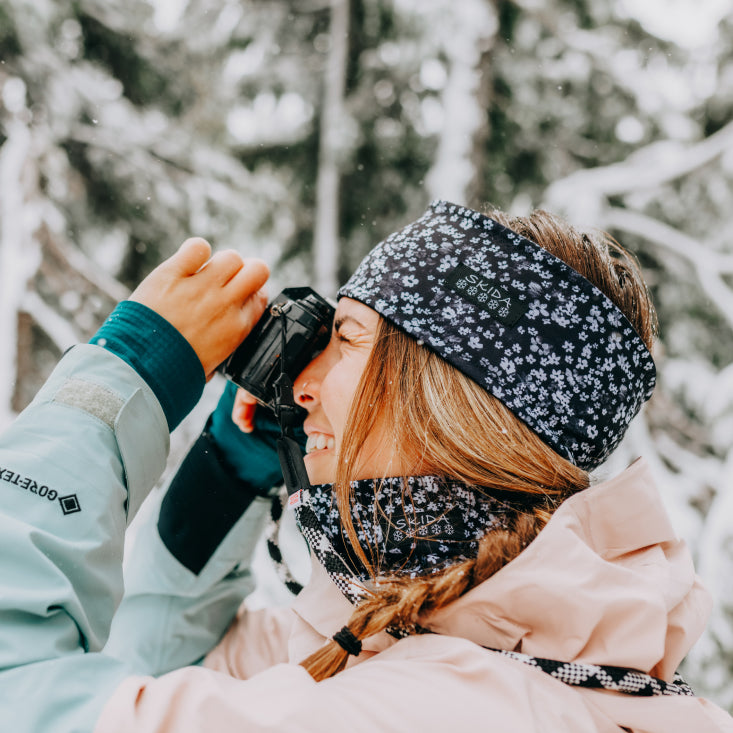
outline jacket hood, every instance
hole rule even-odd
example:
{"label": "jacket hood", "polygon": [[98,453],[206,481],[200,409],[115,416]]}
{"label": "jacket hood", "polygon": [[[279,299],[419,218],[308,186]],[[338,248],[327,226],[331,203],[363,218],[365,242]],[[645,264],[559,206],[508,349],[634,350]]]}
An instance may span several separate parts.
{"label": "jacket hood", "polygon": [[[421,624],[439,634],[465,638],[483,646],[519,651],[535,656],[561,660],[630,667],[669,680],[704,628],[712,602],[696,576],[687,547],[675,534],[646,462],[640,459],[619,476],[589,488],[566,500],[531,544],[522,553],[493,576],[446,607],[421,619]],[[352,608],[316,562],[311,582],[295,601],[294,611],[318,633],[329,637],[347,621]],[[364,641],[364,650],[379,651],[395,642],[383,632]]]}
{"label": "jacket hood", "polygon": [[516,650],[539,657],[631,667],[668,680],[704,629],[712,601],[697,579],[687,547],[675,534],[646,462],[640,459],[616,478],[586,489],[565,501],[537,537],[519,556],[486,581],[425,621],[432,631],[466,638],[485,646]]}

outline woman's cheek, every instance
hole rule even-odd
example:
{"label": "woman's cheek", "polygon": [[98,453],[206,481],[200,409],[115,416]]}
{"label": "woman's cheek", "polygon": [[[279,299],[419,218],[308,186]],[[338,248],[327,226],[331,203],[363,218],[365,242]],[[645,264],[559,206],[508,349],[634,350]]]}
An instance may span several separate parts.
{"label": "woman's cheek", "polygon": [[344,375],[337,372],[329,376],[329,383],[324,385],[322,400],[327,417],[336,433],[341,435],[355,394],[355,385],[351,385],[348,380],[344,379]]}

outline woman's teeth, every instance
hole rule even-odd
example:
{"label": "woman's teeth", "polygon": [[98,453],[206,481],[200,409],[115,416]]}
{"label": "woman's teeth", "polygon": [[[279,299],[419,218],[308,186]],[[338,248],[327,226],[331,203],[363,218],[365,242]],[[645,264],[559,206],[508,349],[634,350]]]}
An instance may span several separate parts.
{"label": "woman's teeth", "polygon": [[335,442],[333,437],[330,437],[320,433],[312,433],[307,437],[306,448],[306,454],[319,450],[328,449],[330,450],[334,448]]}

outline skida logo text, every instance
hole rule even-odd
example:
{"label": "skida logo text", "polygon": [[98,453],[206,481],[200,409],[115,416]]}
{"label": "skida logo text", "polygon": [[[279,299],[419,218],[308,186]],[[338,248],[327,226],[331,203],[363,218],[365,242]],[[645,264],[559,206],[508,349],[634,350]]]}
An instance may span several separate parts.
{"label": "skida logo text", "polygon": [[528,304],[526,300],[519,299],[518,292],[514,292],[506,284],[499,284],[463,264],[459,264],[447,278],[446,284],[449,288],[477,306],[490,313],[501,323],[508,326],[513,326],[528,309]]}

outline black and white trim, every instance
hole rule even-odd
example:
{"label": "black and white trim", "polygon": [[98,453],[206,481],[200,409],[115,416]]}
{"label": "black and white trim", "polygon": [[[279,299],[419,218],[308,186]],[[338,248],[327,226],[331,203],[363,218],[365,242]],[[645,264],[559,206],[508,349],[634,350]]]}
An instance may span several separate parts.
{"label": "black and white trim", "polygon": [[565,662],[532,656],[522,653],[485,647],[488,650],[538,669],[568,685],[596,689],[608,690],[636,696],[694,696],[694,692],[678,673],[671,683],[631,668],[575,662]]}

